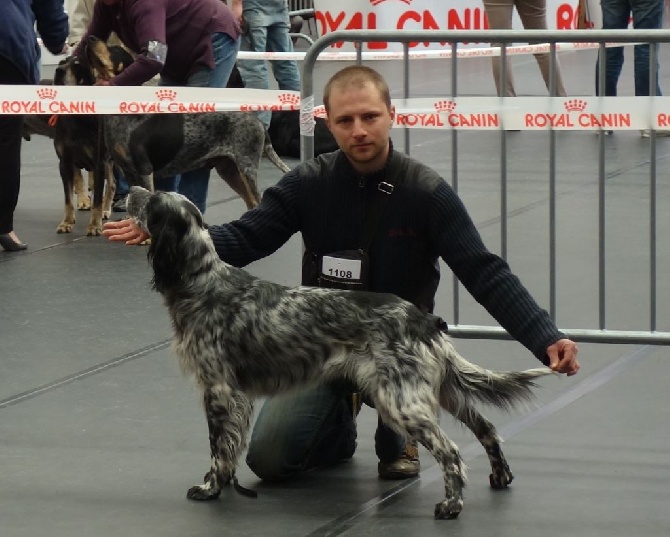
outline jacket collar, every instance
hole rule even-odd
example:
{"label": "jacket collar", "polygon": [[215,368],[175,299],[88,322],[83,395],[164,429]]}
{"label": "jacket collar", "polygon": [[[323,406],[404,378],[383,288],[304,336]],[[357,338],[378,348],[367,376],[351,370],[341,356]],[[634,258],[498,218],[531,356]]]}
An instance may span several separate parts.
{"label": "jacket collar", "polygon": [[362,174],[355,170],[355,169],[344,153],[341,150],[338,157],[338,167],[341,167],[348,177],[355,178],[358,184],[376,184],[388,178],[391,173],[397,168],[395,166],[401,157],[399,153],[394,150],[392,141],[389,139],[389,151],[386,162],[381,170],[367,174]]}

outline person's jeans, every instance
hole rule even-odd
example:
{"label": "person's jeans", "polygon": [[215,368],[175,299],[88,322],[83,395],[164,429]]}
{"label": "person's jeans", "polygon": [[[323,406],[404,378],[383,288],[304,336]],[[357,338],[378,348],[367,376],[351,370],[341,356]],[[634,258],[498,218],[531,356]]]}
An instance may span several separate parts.
{"label": "person's jeans", "polygon": [[[287,8],[285,4],[283,9],[268,11],[261,5],[256,5],[252,2],[245,2],[244,11],[244,18],[248,27],[248,32],[242,36],[240,50],[246,51],[271,52],[293,52],[293,45],[289,35],[290,26]],[[240,60],[237,65],[246,88],[263,89],[270,89],[267,66],[265,60]],[[300,91],[300,77],[296,61],[290,60],[270,61],[274,76],[280,90]],[[271,119],[271,112],[258,112],[258,117],[267,129]]]}
{"label": "person's jeans", "polygon": [[120,199],[125,197],[128,195],[130,188],[129,184],[127,180],[121,171],[118,167],[114,165],[113,168],[113,173],[115,180],[116,184],[115,199]]}
{"label": "person's jeans", "polygon": [[[330,465],[353,456],[356,446],[356,426],[351,405],[347,403],[352,389],[346,382],[323,384],[303,390],[275,396],[265,402],[256,420],[249,445],[246,461],[251,470],[260,478],[267,481],[283,480],[310,469]],[[384,426],[380,426],[375,437],[375,446],[378,458],[383,462],[391,462],[399,458],[405,447],[405,439]]]}
{"label": "person's jeans", "polygon": [[[629,19],[632,13],[634,29],[662,29],[664,8],[664,0],[601,0],[601,4],[603,19],[603,29],[626,29],[629,24]],[[650,96],[650,44],[634,46],[634,68],[635,96]],[[624,47],[606,48],[606,72],[604,89],[606,96],[616,96],[618,80],[624,63]],[[658,81],[658,60],[655,69],[657,79],[655,95],[661,95],[661,91]],[[599,95],[599,70],[597,61],[596,66],[596,94]]]}
{"label": "person's jeans", "polygon": [[[213,33],[212,42],[215,66],[214,70],[204,67],[190,75],[186,82],[185,87],[198,87],[221,88],[225,87],[235,64],[239,47],[239,42],[232,39],[227,33]],[[208,191],[210,172],[210,168],[204,168],[184,173],[179,176],[167,177],[153,181],[157,190],[176,191],[185,196],[196,205],[204,215],[206,208],[206,203]],[[168,77],[161,75],[159,84],[163,86],[176,86],[183,85]]]}

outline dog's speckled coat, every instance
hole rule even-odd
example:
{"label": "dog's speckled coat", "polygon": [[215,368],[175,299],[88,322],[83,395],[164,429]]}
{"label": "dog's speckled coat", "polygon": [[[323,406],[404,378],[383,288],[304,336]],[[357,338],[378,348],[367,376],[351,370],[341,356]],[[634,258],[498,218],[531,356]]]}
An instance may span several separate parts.
{"label": "dog's speckled coat", "polygon": [[243,270],[228,265],[218,257],[199,210],[184,197],[174,193],[154,193],[136,187],[130,190],[128,213],[153,236],[148,255],[154,271],[153,287],[163,295],[175,329],[174,348],[184,370],[194,376],[204,393],[204,405],[209,428],[212,464],[203,484],[190,488],[188,498],[207,501],[218,497],[223,485],[234,479],[238,455],[244,449],[255,397],[280,393],[312,383],[341,379],[350,380],[371,400],[385,423],[400,433],[419,441],[438,461],[444,476],[446,499],[435,506],[435,518],[456,518],[463,507],[462,492],[466,470],[457,448],[438,426],[440,406],[467,425],[486,449],[492,468],[490,483],[493,488],[506,488],[513,478],[500,447],[500,440],[492,424],[474,408],[475,399],[506,409],[531,397],[534,379],[552,372],[547,368],[501,373],[480,368],[458,355],[442,328],[442,320],[393,295],[306,287],[290,288],[255,278]]}

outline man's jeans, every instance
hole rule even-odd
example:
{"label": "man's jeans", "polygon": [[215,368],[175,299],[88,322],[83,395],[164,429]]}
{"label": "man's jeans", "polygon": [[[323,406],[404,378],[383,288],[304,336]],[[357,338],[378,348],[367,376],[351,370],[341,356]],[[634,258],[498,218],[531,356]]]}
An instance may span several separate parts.
{"label": "man's jeans", "polygon": [[[603,29],[626,29],[629,24],[629,19],[632,13],[634,29],[661,29],[663,24],[664,0],[601,0],[601,4],[603,19]],[[634,64],[635,96],[650,96],[650,44],[634,46]],[[606,48],[606,63],[605,96],[617,96],[617,83],[624,63],[624,47]],[[658,81],[658,60],[655,67],[656,77],[656,88],[655,95],[662,95]],[[596,67],[596,94],[599,94],[599,71],[597,62]],[[658,45],[654,45],[658,51]]]}
{"label": "man's jeans", "polygon": [[[257,476],[266,481],[277,481],[287,479],[303,471],[332,464],[353,456],[356,446],[356,427],[351,405],[347,404],[352,389],[346,382],[324,384],[298,391],[275,396],[265,402],[256,420],[251,438],[246,460],[249,467]],[[375,450],[380,461],[387,463],[397,460],[405,448],[405,439],[381,424],[375,436]]]}
{"label": "man's jeans", "polygon": [[[273,52],[293,52],[293,46],[289,34],[289,24],[288,9],[285,2],[276,2],[278,9],[267,9],[274,6],[274,3],[268,6],[258,1],[250,0],[244,2],[244,10],[243,15],[248,27],[248,32],[242,36],[240,50],[244,51]],[[267,66],[265,60],[240,60],[237,65],[246,88],[263,89],[270,89]],[[300,91],[300,79],[297,61],[271,61],[272,70],[280,90],[287,90]],[[260,112],[258,117],[267,129],[270,123],[271,112]]]}
{"label": "man's jeans", "polygon": [[[187,80],[186,87],[195,87],[225,88],[235,63],[240,42],[234,40],[225,33],[213,33],[212,42],[215,65],[214,70],[204,67],[193,73]],[[155,180],[156,189],[168,191],[177,191],[185,196],[197,206],[203,214],[205,213],[210,173],[210,168],[204,168],[184,173],[179,176],[168,177]],[[178,86],[183,85],[165,76],[161,75],[159,84],[163,86]]]}

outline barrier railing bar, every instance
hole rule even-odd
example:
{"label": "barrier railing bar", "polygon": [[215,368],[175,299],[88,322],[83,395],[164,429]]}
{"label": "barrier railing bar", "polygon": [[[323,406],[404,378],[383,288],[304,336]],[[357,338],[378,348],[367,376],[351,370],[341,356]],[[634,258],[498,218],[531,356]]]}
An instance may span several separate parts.
{"label": "barrier railing bar", "polygon": [[[504,125],[501,133],[500,146],[501,155],[500,198],[500,254],[503,259],[507,260],[507,235],[508,231],[507,222],[507,216],[508,212],[507,205],[507,197],[508,179],[507,174],[508,170],[507,153],[507,131]],[[508,66],[507,43],[503,43],[501,49],[500,78],[500,92],[502,101],[506,100],[506,87],[508,75]]]}
{"label": "barrier railing bar", "polygon": [[[556,264],[557,260],[556,251],[556,167],[557,160],[556,153],[556,131],[552,128],[549,132],[549,313],[552,319],[556,320],[557,313],[556,298]],[[557,69],[556,44],[552,42],[550,46],[549,67],[550,71],[549,80],[549,95],[553,97],[557,95],[556,67]]]}
{"label": "barrier railing bar", "polygon": [[[600,134],[598,159],[599,164],[598,183],[598,261],[599,265],[598,296],[598,309],[599,307],[598,320],[599,328],[604,330],[606,321],[605,314],[605,239],[604,235],[605,223],[605,183],[606,179],[605,160],[605,137],[606,131],[601,129],[598,134]],[[603,42],[601,43],[598,52],[598,95],[605,96],[606,68],[606,49]]]}
{"label": "barrier railing bar", "polygon": [[[404,75],[403,88],[403,95],[405,99],[409,98],[410,94],[409,73],[410,68],[409,47],[409,43],[403,43],[403,71]],[[408,156],[410,153],[410,129],[404,129],[404,146],[405,152]]]}
{"label": "barrier railing bar", "polygon": [[[458,149],[458,130],[453,130],[451,134],[452,187],[458,194],[459,184]],[[451,64],[451,95],[454,99],[458,94],[458,74],[457,41],[451,44],[452,53]],[[458,324],[460,320],[460,282],[456,276],[452,274],[453,304],[453,323]]]}
{"label": "barrier railing bar", "polygon": [[[588,343],[629,344],[648,344],[670,346],[670,332],[650,332],[640,331],[606,330],[570,329],[562,328],[563,332],[570,338],[577,342]],[[509,340],[513,339],[505,330],[499,327],[486,327],[471,325],[450,325],[448,331],[450,336],[455,338]]]}
{"label": "barrier railing bar", "polygon": [[[657,155],[656,132],[653,128],[650,135],[650,204],[649,239],[650,243],[649,260],[650,266],[649,270],[650,286],[650,330],[654,331],[656,327],[657,304],[656,301],[656,286],[657,238],[656,234],[657,202],[657,166],[656,159]],[[650,94],[652,101],[656,95],[656,87],[658,82],[656,69],[657,63],[658,45],[655,44],[650,46]]]}

